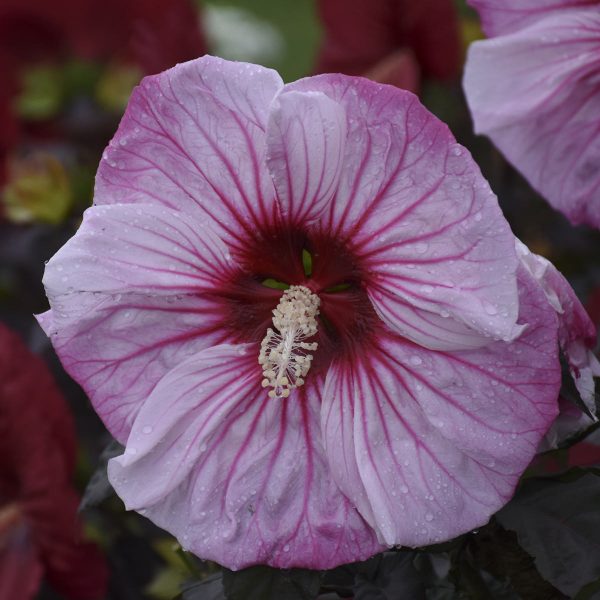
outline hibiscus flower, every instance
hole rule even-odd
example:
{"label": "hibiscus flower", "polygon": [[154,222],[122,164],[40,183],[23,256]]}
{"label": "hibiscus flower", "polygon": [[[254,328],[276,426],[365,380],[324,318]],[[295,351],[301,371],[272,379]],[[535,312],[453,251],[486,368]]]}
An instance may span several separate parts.
{"label": "hibiscus flower", "polygon": [[476,132],[488,135],[506,157],[549,202],[576,224],[584,223],[600,228],[600,22],[600,2],[588,0],[471,0],[471,4],[479,11],[486,32],[492,39],[476,42],[470,46],[465,70],[464,85]]}
{"label": "hibiscus flower", "polygon": [[35,596],[42,580],[46,579],[60,593],[70,600],[90,600],[103,597],[106,591],[107,575],[106,566],[96,547],[84,541],[77,515],[79,499],[71,484],[76,453],[76,445],[71,417],[65,403],[43,361],[30,353],[18,337],[0,324],[0,600],[26,600]]}
{"label": "hibiscus flower", "polygon": [[519,261],[514,238],[489,187],[467,151],[455,141],[447,127],[427,111],[411,93],[360,78],[327,74],[284,85],[276,72],[258,66],[205,57],[148,78],[134,92],[117,133],[106,150],[97,175],[94,206],[87,210],[79,232],[48,262],[44,281],[52,309],[39,317],[66,369],[85,389],[109,430],[127,449],[109,464],[109,478],[125,504],[176,535],[185,548],[234,569],[262,562],[278,567],[326,568],[366,558],[390,545],[419,546],[445,540],[481,525],[512,496],[519,477],[557,413],[560,370],[557,354],[558,318],[539,283]]}
{"label": "hibiscus flower", "polygon": [[421,0],[417,2],[402,0],[386,0],[370,3],[359,0],[319,0],[318,7],[324,29],[324,37],[317,64],[317,72],[340,72],[352,75],[364,75],[380,82],[393,85],[416,92],[420,89],[421,76],[441,79],[449,79],[459,74],[461,58],[458,21],[453,2],[449,0]]}

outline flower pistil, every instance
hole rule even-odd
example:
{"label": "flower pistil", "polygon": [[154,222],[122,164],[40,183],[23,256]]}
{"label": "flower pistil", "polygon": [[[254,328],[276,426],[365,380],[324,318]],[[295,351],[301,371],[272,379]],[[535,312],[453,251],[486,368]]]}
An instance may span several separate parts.
{"label": "flower pistil", "polygon": [[318,343],[303,341],[317,334],[317,323],[320,301],[319,297],[304,286],[293,285],[284,292],[278,305],[273,311],[273,324],[276,329],[268,328],[266,335],[262,341],[258,362],[263,368],[262,386],[274,388],[268,392],[270,398],[288,398],[292,389],[303,385],[305,377],[310,369],[313,357],[311,353],[317,349]]}

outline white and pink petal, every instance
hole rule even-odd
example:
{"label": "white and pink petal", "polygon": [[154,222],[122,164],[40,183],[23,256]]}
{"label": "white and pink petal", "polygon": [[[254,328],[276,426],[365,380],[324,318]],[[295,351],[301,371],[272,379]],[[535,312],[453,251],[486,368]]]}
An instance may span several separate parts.
{"label": "white and pink petal", "polygon": [[546,15],[514,33],[493,39],[476,42],[470,46],[465,70],[464,85],[476,132],[488,135],[506,157],[549,202],[576,224],[585,223],[600,228],[600,59],[600,13],[595,5]]}
{"label": "white and pink petal", "polygon": [[65,369],[84,389],[97,412],[112,435],[123,444],[127,439],[136,416],[156,385],[167,373],[192,355],[208,347],[231,339],[231,332],[224,325],[223,305],[206,295],[184,294],[161,295],[127,294],[102,294],[90,292],[63,294],[52,301],[53,308],[38,317],[38,321],[50,339]]}
{"label": "white and pink petal", "polygon": [[126,205],[115,204],[107,206],[94,206],[85,211],[82,224],[76,234],[51,258],[46,267],[43,280],[51,305],[63,294],[87,292],[116,294],[134,292],[158,295],[172,295],[178,293],[198,293],[215,287],[226,275],[231,268],[233,259],[227,248],[206,223],[191,223],[185,219],[183,213],[152,205]]}
{"label": "white and pink petal", "polygon": [[[379,311],[390,327],[408,337],[412,332],[403,325],[402,313],[406,306],[439,315],[447,314],[463,325],[464,334],[513,339],[520,331],[515,326],[518,310],[516,278],[517,260],[514,249],[514,237],[498,206],[496,199],[467,150],[457,144],[447,127],[427,111],[411,93],[361,79],[336,75],[308,78],[287,86],[286,90],[322,92],[343,106],[348,118],[348,138],[337,192],[318,222],[325,231],[349,244],[366,274],[371,299],[377,308],[380,296],[387,306]],[[421,337],[413,337],[418,343],[425,343]]]}
{"label": "white and pink petal", "polygon": [[484,31],[488,37],[492,37],[512,32],[522,28],[552,13],[559,14],[570,9],[597,5],[598,0],[468,0],[469,4],[478,11]]}
{"label": "white and pink petal", "polygon": [[182,212],[197,222],[208,220],[222,239],[237,242],[260,223],[273,218],[275,209],[275,192],[265,164],[265,133],[270,103],[284,84],[275,71],[250,64],[232,62],[208,56],[182,64],[158,75],[146,77],[133,93],[118,131],[105,152],[96,178],[95,199],[96,204],[129,203],[152,203]]}
{"label": "white and pink petal", "polygon": [[137,510],[175,535],[183,546],[199,556],[235,569],[255,564],[268,564],[279,568],[302,567],[322,569],[366,558],[382,549],[374,533],[331,479],[323,451],[319,425],[320,396],[316,386],[296,390],[288,400],[271,400],[259,383],[262,376],[256,362],[257,344],[215,346],[202,352],[179,365],[158,384],[137,416],[123,455],[111,461],[109,468],[110,480],[128,508]]}
{"label": "white and pink petal", "polygon": [[519,339],[509,343],[497,341],[482,349],[450,352],[431,351],[395,336],[383,334],[355,360],[334,364],[328,374],[324,391],[323,424],[324,437],[333,475],[346,495],[357,494],[356,505],[372,523],[383,543],[420,546],[448,539],[486,523],[491,515],[510,499],[520,476],[536,452],[539,442],[556,416],[560,373],[556,347],[557,319],[538,285],[523,271],[521,275],[520,322],[528,326]]}
{"label": "white and pink petal", "polygon": [[548,301],[557,313],[559,321],[559,343],[567,361],[576,387],[581,397],[591,414],[596,416],[596,401],[594,377],[600,377],[600,364],[593,351],[597,339],[595,326],[567,280],[547,259],[533,253],[521,242],[517,240],[517,251],[524,266],[541,287]]}
{"label": "white and pink petal", "polygon": [[284,88],[272,105],[267,132],[267,163],[277,191],[283,219],[293,225],[310,223],[316,220],[328,205],[336,191],[342,168],[347,132],[346,114],[344,108],[338,103],[319,92],[286,92]]}

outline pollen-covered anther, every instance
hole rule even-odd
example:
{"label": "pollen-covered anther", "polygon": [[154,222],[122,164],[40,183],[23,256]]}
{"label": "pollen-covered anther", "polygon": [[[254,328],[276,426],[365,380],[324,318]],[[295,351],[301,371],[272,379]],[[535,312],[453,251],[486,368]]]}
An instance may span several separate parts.
{"label": "pollen-covered anther", "polygon": [[320,298],[304,286],[291,286],[283,295],[278,305],[273,311],[273,324],[276,329],[268,328],[265,337],[262,341],[258,361],[263,370],[262,386],[274,388],[268,391],[271,398],[287,398],[294,388],[302,386],[312,363],[312,354],[317,348],[318,343],[304,341],[317,334],[317,317],[319,313]]}

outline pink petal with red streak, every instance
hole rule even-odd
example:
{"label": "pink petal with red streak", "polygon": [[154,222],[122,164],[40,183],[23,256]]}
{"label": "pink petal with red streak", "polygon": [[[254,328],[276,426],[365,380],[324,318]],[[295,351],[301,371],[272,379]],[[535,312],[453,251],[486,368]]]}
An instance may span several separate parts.
{"label": "pink petal with red streak", "polygon": [[319,426],[320,396],[316,385],[296,391],[285,401],[270,399],[260,385],[261,373],[256,362],[257,344],[215,346],[200,353],[173,369],[157,386],[137,416],[124,455],[112,460],[109,466],[110,480],[128,508],[137,510],[178,537],[182,545],[199,556],[236,569],[259,563],[282,568],[303,567],[322,569],[365,558],[383,549],[373,532],[332,481],[324,455]]}
{"label": "pink petal with red streak", "polygon": [[196,222],[185,219],[183,213],[152,205],[111,205],[92,207],[85,212],[83,222],[77,233],[51,258],[46,267],[43,282],[52,305],[55,298],[65,294],[83,292],[109,293],[113,294],[135,292],[157,295],[170,295],[178,293],[198,293],[214,287],[231,268],[233,259],[225,246],[205,222]]}
{"label": "pink petal with red streak", "polygon": [[206,56],[177,66],[158,75],[145,78],[133,93],[118,131],[105,152],[96,179],[95,200],[96,204],[129,203],[152,203],[181,211],[198,221],[208,220],[222,239],[238,243],[241,235],[252,231],[261,222],[273,218],[275,194],[265,163],[265,134],[269,105],[283,84],[277,72],[254,65],[226,61],[215,57]]}
{"label": "pink petal with red streak", "polygon": [[586,223],[600,228],[600,21],[600,14],[596,7],[571,10],[545,16],[517,32],[494,39],[477,42],[471,45],[465,71],[464,86],[477,133],[488,135],[506,157],[549,202],[576,224]]}
{"label": "pink petal with red streak", "polygon": [[593,352],[596,342],[596,328],[571,286],[561,273],[544,257],[531,253],[525,245],[517,241],[517,251],[524,266],[540,285],[559,318],[559,343],[569,365],[571,374],[583,401],[592,415],[596,416],[595,388],[594,377],[600,377],[600,364]]}
{"label": "pink petal with red streak", "polygon": [[346,114],[343,107],[323,94],[314,92],[304,93],[283,91],[272,104],[268,127],[268,142],[267,162],[277,191],[283,217],[287,221],[294,224],[305,224],[317,219],[329,203],[336,190],[341,172],[347,133]]}
{"label": "pink petal with red streak", "polygon": [[75,294],[65,294],[53,300],[53,308],[37,318],[41,326],[50,338],[65,369],[83,387],[103,421],[114,437],[122,443],[126,441],[136,415],[160,379],[175,366],[201,350],[228,339],[228,332],[222,328],[222,306],[213,299],[202,295],[175,294],[163,296],[155,296],[136,293],[120,294],[96,294],[89,291]]}
{"label": "pink petal with red streak", "polygon": [[593,6],[598,5],[598,0],[468,0],[469,4],[478,11],[485,33],[490,37],[512,32],[524,27],[551,13],[561,14],[562,11],[580,7]]}
{"label": "pink petal with red streak", "polygon": [[477,351],[433,352],[392,335],[383,334],[352,363],[335,363],[328,373],[323,396],[323,435],[333,475],[346,495],[352,498],[366,519],[371,520],[381,540],[389,544],[420,546],[449,539],[486,523],[490,516],[510,499],[521,474],[535,453],[540,440],[556,416],[560,373],[556,345],[557,320],[542,291],[526,272],[521,272],[520,322],[529,325],[519,339],[509,343],[499,341]]}
{"label": "pink petal with red streak", "polygon": [[[499,208],[495,197],[468,152],[456,142],[447,127],[425,109],[413,94],[360,79],[335,75],[309,78],[287,86],[285,90],[317,91],[325,94],[343,106],[348,116],[349,128],[342,173],[336,195],[320,219],[321,226],[335,236],[348,241],[364,268],[371,301],[389,325],[419,343],[426,344],[428,336],[415,335],[415,328],[405,324],[408,312],[416,311],[451,316],[467,339],[475,336],[513,339],[521,330],[515,326],[518,308],[515,274],[517,264],[512,233]],[[432,334],[436,335],[434,323],[430,323]],[[466,347],[459,339],[456,348]],[[442,330],[440,337],[448,337]]]}

